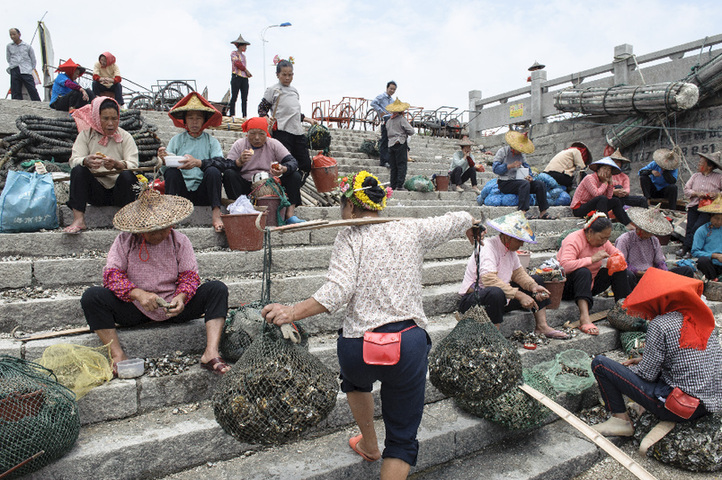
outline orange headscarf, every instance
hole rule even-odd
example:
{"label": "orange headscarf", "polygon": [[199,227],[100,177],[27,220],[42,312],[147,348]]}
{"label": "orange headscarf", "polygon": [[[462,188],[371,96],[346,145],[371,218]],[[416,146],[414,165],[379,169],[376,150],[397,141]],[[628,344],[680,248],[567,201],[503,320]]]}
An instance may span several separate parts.
{"label": "orange headscarf", "polygon": [[684,317],[682,327],[680,331],[680,347],[701,350],[705,350],[710,336],[715,326],[714,315],[710,309],[701,298],[703,291],[703,281],[686,277],[655,268],[649,268],[643,276],[633,291],[624,301],[623,306],[628,312],[650,320],[656,316],[675,311],[682,313]]}
{"label": "orange headscarf", "polygon": [[243,132],[247,132],[252,129],[260,129],[266,132],[267,136],[271,137],[268,131],[268,123],[267,118],[263,117],[252,117],[247,120],[242,124],[242,128]]}

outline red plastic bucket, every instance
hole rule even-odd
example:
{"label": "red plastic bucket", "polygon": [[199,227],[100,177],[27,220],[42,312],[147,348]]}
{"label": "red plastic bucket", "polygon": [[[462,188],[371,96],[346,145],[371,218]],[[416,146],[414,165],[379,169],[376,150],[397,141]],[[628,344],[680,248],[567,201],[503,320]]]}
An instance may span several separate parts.
{"label": "red plastic bucket", "polygon": [[259,211],[259,213],[241,214],[222,214],[221,218],[223,222],[228,245],[231,250],[248,251],[262,250],[263,246],[264,231],[266,224],[267,213]]}
{"label": "red plastic bucket", "polygon": [[551,304],[547,307],[550,309],[558,309],[562,298],[562,294],[565,286],[566,280],[561,281],[550,281],[544,282],[544,286],[550,293],[550,298]]}
{"label": "red plastic bucket", "polygon": [[[273,195],[258,197],[255,201],[257,207],[266,207],[267,216],[266,221],[266,226],[278,226],[277,216],[278,208],[280,204],[280,197]],[[285,207],[280,211],[282,218],[285,213]]]}
{"label": "red plastic bucket", "polygon": [[319,193],[330,192],[338,185],[337,181],[338,177],[338,164],[333,166],[323,167],[312,167],[311,173],[316,189]]}

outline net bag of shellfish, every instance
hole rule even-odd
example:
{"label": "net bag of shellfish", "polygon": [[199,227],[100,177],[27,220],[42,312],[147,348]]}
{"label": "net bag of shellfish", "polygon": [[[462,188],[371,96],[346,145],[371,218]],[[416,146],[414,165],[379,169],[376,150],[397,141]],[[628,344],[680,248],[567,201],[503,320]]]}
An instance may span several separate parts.
{"label": "net bag of shellfish", "polygon": [[[708,414],[694,421],[678,423],[666,436],[657,442],[647,451],[647,455],[667,464],[686,470],[696,472],[714,472],[722,470],[722,418],[721,414]],[[659,421],[657,417],[646,411],[635,423],[635,438],[639,443]]]}
{"label": "net bag of shellfish", "polygon": [[40,469],[66,454],[71,449],[78,437],[80,426],[78,406],[73,392],[59,383],[51,371],[35,363],[6,355],[0,355],[0,476],[9,479],[23,476]]}
{"label": "net bag of shellfish", "polygon": [[521,358],[516,348],[506,340],[492,323],[483,307],[475,306],[467,311],[452,331],[435,346],[429,357],[429,373],[432,384],[447,396],[460,396],[467,400],[486,400],[495,398],[515,386],[522,374]]}
{"label": "net bag of shellfish", "polygon": [[302,346],[294,344],[284,338],[278,326],[264,324],[263,331],[245,351],[243,355],[230,371],[223,375],[212,399],[216,420],[228,434],[243,442],[259,444],[279,444],[295,440],[305,431],[324,420],[335,406],[338,388],[337,375],[325,366]]}
{"label": "net bag of shellfish", "polygon": [[620,332],[620,343],[625,354],[635,357],[642,356],[646,339],[646,332],[634,332]]}
{"label": "net bag of shellfish", "polygon": [[543,374],[548,378],[556,392],[562,393],[579,394],[596,383],[591,368],[591,357],[585,351],[573,349],[568,349],[556,355],[555,359],[550,361],[537,364],[532,370]]}
{"label": "net bag of shellfish", "polygon": [[623,300],[620,300],[611,308],[607,314],[607,319],[612,327],[624,332],[635,331],[646,331],[647,327],[647,321],[643,318],[629,314],[623,306],[622,307]]}
{"label": "net bag of shellfish", "polygon": [[[460,408],[470,414],[501,424],[510,429],[518,430],[532,428],[542,425],[551,412],[551,411],[519,388],[513,388],[493,399],[477,401],[456,397],[455,401]],[[555,395],[554,389],[545,375],[529,369],[523,369],[522,374],[523,382],[544,394],[551,397]]]}
{"label": "net bag of shellfish", "polygon": [[221,337],[219,347],[222,357],[228,361],[235,362],[240,359],[245,350],[252,343],[252,337],[259,329],[263,320],[261,313],[262,306],[260,302],[256,302],[244,305],[237,309],[230,309],[227,315]]}

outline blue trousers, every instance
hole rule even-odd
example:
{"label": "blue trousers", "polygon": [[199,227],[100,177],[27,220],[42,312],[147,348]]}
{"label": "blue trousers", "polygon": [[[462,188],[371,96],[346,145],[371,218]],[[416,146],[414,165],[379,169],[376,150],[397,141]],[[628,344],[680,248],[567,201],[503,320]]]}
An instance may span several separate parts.
{"label": "blue trousers", "polygon": [[633,372],[627,367],[602,355],[597,355],[592,362],[592,371],[599,386],[600,392],[607,408],[613,414],[626,413],[626,408],[624,402],[623,395],[627,396],[664,421],[682,422],[694,420],[708,413],[701,402],[698,407],[689,419],[684,419],[666,409],[664,405],[666,397],[672,392],[673,388],[661,380],[651,382],[643,379]]}
{"label": "blue trousers", "polygon": [[[346,338],[339,334],[337,349],[342,381],[341,390],[346,393],[355,391],[371,392],[374,381],[381,381],[380,395],[381,399],[382,415],[386,430],[385,447],[382,458],[398,458],[413,466],[417,463],[418,443],[416,437],[423,413],[428,356],[431,346],[431,342],[425,330],[416,327],[402,333],[400,362],[392,366],[368,365],[363,361],[363,338]],[[412,320],[408,320],[384,325],[375,329],[376,332],[397,332],[416,324]]]}

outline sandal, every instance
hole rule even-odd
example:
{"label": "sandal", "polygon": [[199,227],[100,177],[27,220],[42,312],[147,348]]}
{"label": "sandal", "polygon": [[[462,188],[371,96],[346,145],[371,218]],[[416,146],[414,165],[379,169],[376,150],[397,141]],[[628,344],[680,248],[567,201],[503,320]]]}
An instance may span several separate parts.
{"label": "sandal", "polygon": [[532,214],[527,214],[525,215],[527,220],[532,220],[539,219],[539,216]]}
{"label": "sandal", "polygon": [[548,214],[550,213],[546,212],[544,214],[538,217],[539,219],[546,220],[558,220],[558,217],[554,217]]}
{"label": "sandal", "polygon": [[358,444],[362,438],[362,434],[356,436],[349,439],[349,447],[353,450],[365,460],[369,462],[373,462],[376,461],[364,453],[358,448]]}
{"label": "sandal", "polygon": [[581,331],[586,334],[590,335],[595,336],[599,335],[599,331],[597,327],[592,323],[588,323],[586,324],[580,324],[579,329]]}
{"label": "sandal", "polygon": [[201,362],[200,367],[209,371],[217,375],[222,375],[226,373],[230,370],[230,366],[220,357],[216,357],[205,363]]}

